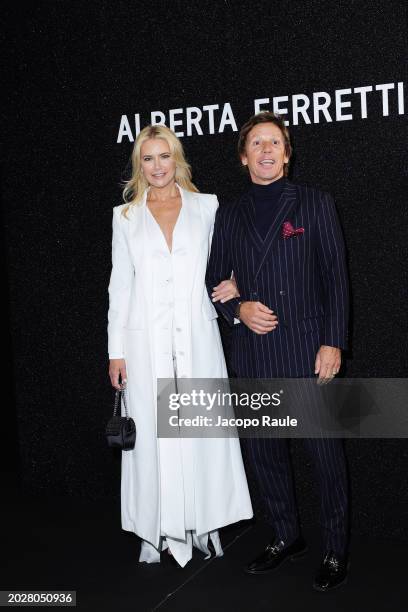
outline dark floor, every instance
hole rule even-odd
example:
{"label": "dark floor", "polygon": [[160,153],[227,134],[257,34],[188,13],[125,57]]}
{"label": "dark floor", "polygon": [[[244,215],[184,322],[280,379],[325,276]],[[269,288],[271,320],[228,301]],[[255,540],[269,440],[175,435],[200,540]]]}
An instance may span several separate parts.
{"label": "dark floor", "polygon": [[354,535],[352,543],[352,562],[348,584],[330,593],[317,593],[310,587],[319,559],[318,533],[311,530],[304,532],[310,547],[309,555],[295,563],[288,562],[273,574],[257,577],[244,574],[241,567],[262,549],[269,534],[265,525],[247,522],[220,531],[225,557],[204,561],[202,554],[195,550],[194,559],[182,570],[174,566],[165,553],[161,564],[138,564],[139,542],[135,535],[121,530],[119,502],[92,502],[69,498],[33,499],[10,493],[10,488],[1,501],[1,549],[4,566],[0,574],[0,590],[18,589],[23,590],[76,590],[78,609],[101,611],[133,611],[250,612],[283,610],[287,612],[310,609],[315,612],[398,611],[406,610],[408,545],[393,541],[382,541]]}

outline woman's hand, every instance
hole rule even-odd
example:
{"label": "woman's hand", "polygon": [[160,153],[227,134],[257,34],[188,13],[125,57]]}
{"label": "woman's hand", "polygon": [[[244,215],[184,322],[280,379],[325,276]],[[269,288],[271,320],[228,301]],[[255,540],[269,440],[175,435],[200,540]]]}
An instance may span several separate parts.
{"label": "woman's hand", "polygon": [[231,278],[232,279],[222,281],[220,284],[213,288],[214,290],[212,294],[212,301],[215,302],[219,301],[223,303],[235,297],[239,297],[240,295],[238,291],[235,279]]}
{"label": "woman's hand", "polygon": [[[126,366],[125,359],[111,359],[109,365],[109,376],[113,387],[118,390],[121,390],[126,383],[127,379]],[[119,374],[121,377],[121,385],[119,382]]]}

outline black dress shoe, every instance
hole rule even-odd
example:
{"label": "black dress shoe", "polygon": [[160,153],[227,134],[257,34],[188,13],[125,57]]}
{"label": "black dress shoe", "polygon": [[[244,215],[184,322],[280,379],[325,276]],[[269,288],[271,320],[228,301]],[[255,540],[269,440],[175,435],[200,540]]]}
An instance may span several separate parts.
{"label": "black dress shoe", "polygon": [[313,583],[313,589],[324,592],[340,586],[346,582],[349,564],[346,557],[342,557],[331,551],[325,554],[323,561]]}
{"label": "black dress shoe", "polygon": [[287,546],[285,544],[282,540],[276,540],[267,546],[261,555],[247,565],[244,569],[245,572],[251,574],[264,574],[276,569],[287,559],[294,560],[301,557],[306,553],[307,549],[306,543],[302,537],[298,537],[296,540]]}

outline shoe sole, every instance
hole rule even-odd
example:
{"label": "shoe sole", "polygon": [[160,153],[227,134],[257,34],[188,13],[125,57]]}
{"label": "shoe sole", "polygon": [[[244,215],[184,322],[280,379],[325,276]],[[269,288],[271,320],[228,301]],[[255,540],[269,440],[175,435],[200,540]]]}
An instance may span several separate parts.
{"label": "shoe sole", "polygon": [[244,568],[244,573],[252,575],[260,575],[270,573],[279,569],[286,561],[290,561],[295,562],[297,561],[306,555],[308,551],[308,547],[303,550],[298,552],[291,555],[287,557],[280,563],[275,567],[268,569],[257,571],[255,571]]}
{"label": "shoe sole", "polygon": [[336,585],[332,587],[328,588],[322,588],[316,585],[312,585],[314,590],[320,592],[329,592],[346,584],[347,582],[347,576],[345,579]]}

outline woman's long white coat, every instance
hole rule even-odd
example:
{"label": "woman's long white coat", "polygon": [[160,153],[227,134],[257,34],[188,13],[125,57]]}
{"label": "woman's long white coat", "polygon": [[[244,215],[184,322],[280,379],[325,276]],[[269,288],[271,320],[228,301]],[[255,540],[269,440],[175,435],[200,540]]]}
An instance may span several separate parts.
{"label": "woman's long white coat", "polygon": [[[137,438],[134,450],[122,452],[121,508],[122,528],[133,532],[158,548],[161,534],[184,540],[185,534],[183,478],[180,439],[156,438],[157,378],[171,378],[173,374],[172,347],[172,317],[176,327],[178,377],[183,378],[226,378],[227,374],[217,322],[217,313],[205,289],[205,276],[215,215],[218,205],[217,196],[190,192],[180,188],[182,207],[174,230],[172,254],[163,242],[159,248],[148,232],[149,212],[146,205],[146,191],[140,205],[131,207],[127,219],[121,214],[124,204],[113,208],[112,269],[109,286],[108,349],[110,359],[125,358],[127,370],[128,409],[136,424]],[[198,536],[234,522],[250,518],[253,514],[238,438],[195,438],[193,442],[194,495],[196,532]],[[174,302],[163,301],[167,282],[174,283]],[[165,490],[167,511],[162,513],[161,498]],[[169,268],[173,274],[168,277]]]}

